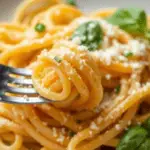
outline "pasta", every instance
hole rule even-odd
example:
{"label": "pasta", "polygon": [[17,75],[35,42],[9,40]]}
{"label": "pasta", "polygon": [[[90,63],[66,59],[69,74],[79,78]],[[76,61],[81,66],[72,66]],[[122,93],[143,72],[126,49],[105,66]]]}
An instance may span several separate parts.
{"label": "pasta", "polygon": [[105,9],[85,15],[76,7],[59,0],[32,0],[25,1],[19,6],[11,23],[0,23],[0,64],[3,64],[18,68],[27,68],[33,71],[32,77],[33,85],[40,95],[47,99],[51,100],[50,104],[32,105],[20,105],[0,103],[0,150],[93,150],[100,149],[105,150],[111,147],[116,148],[122,136],[127,128],[131,125],[140,124],[150,117],[149,107],[150,81],[149,75],[150,70],[150,46],[147,34],[143,35],[140,30],[132,32],[127,27],[115,25],[106,20],[118,10],[116,9]]}

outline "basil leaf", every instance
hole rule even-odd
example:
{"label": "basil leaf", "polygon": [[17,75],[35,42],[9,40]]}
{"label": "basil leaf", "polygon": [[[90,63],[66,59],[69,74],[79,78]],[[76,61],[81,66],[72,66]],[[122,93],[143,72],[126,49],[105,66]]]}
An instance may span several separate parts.
{"label": "basil leaf", "polygon": [[137,127],[134,127],[128,130],[127,132],[121,140],[119,144],[116,149],[117,150],[137,150],[137,149],[141,144],[142,143],[145,141],[148,135],[148,132],[143,128],[139,126],[135,126]]}
{"label": "basil leaf", "polygon": [[76,0],[67,0],[67,3],[71,5],[76,6],[77,5],[75,1]]}
{"label": "basil leaf", "polygon": [[146,139],[148,140],[145,140],[145,143],[144,141],[138,149],[139,150],[150,150],[150,139]]}
{"label": "basil leaf", "polygon": [[144,10],[139,8],[121,8],[123,9],[118,9],[113,15],[105,19],[108,21],[108,22],[114,25],[116,25],[120,27],[122,29],[134,35],[142,35],[146,32],[147,28],[147,19],[146,14]]}
{"label": "basil leaf", "polygon": [[149,137],[150,135],[150,118],[149,118],[141,125],[149,132]]}
{"label": "basil leaf", "polygon": [[77,38],[79,38],[80,42],[81,45],[86,46],[89,51],[93,51],[97,49],[97,47],[98,49],[103,39],[103,32],[101,27],[98,21],[90,21],[85,23],[84,23],[79,26],[75,31],[72,37],[72,39]]}

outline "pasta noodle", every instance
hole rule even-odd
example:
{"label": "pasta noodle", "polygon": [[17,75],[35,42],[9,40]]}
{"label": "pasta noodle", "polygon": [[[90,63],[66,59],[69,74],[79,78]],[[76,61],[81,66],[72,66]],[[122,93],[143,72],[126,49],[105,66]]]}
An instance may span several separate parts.
{"label": "pasta noodle", "polygon": [[[124,131],[128,126],[141,123],[150,117],[150,113],[146,109],[150,104],[149,100],[150,88],[149,68],[150,48],[148,41],[142,37],[137,37],[114,25],[107,22],[105,18],[110,16],[118,9],[105,9],[85,15],[79,9],[60,0],[32,0],[28,1],[24,1],[18,8],[11,23],[0,23],[0,64],[3,64],[18,68],[27,68],[33,71],[32,77],[33,85],[40,95],[52,101],[48,104],[32,105],[20,105],[0,103],[0,150],[87,150],[106,149],[110,147],[116,148]],[[100,46],[92,50],[85,46],[87,44],[84,36],[81,41],[75,35],[89,33],[95,26],[91,24],[90,29],[77,33],[77,30],[84,30],[82,25],[88,27],[88,23],[96,21],[102,28],[103,39]],[[93,37],[88,37],[86,40],[93,39],[95,35],[93,33]],[[90,48],[94,46],[94,40]],[[98,27],[97,32],[101,32]],[[126,57],[124,53],[127,52]]]}

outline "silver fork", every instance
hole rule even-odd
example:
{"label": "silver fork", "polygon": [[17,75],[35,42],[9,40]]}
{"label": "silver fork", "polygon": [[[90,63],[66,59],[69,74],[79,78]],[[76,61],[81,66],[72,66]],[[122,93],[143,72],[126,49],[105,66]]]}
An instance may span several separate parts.
{"label": "silver fork", "polygon": [[[51,101],[40,96],[34,88],[32,82],[31,76],[32,74],[31,70],[23,69],[18,69],[10,67],[3,65],[0,64],[0,102],[8,103],[25,104],[38,104],[47,103],[51,102]],[[6,96],[6,93],[17,94],[19,95],[18,97],[14,96],[8,96],[8,94]],[[14,86],[10,86],[10,84],[16,85]],[[17,75],[17,77],[13,76],[11,75]]]}

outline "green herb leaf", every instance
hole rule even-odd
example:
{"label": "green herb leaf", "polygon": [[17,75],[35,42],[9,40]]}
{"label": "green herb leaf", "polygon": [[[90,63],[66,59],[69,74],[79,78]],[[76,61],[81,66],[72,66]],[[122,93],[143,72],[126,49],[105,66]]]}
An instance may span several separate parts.
{"label": "green herb leaf", "polygon": [[62,60],[60,57],[56,56],[55,55],[54,60],[57,61],[59,64]]}
{"label": "green herb leaf", "polygon": [[76,0],[67,0],[67,3],[71,5],[76,6],[77,5],[75,1]]}
{"label": "green herb leaf", "polygon": [[143,142],[137,150],[150,150],[150,139],[146,139],[145,142]]}
{"label": "green herb leaf", "polygon": [[150,135],[150,118],[149,118],[141,125],[149,132],[149,137]]}
{"label": "green herb leaf", "polygon": [[148,29],[145,34],[146,39],[150,40],[150,29]]}
{"label": "green herb leaf", "polygon": [[73,137],[76,133],[72,131],[69,131],[69,137]]}
{"label": "green herb leaf", "polygon": [[72,37],[72,39],[77,38],[81,39],[80,40],[80,44],[86,47],[87,47],[88,50],[91,51],[97,50],[97,47],[98,49],[103,39],[103,32],[101,27],[98,21],[90,21],[85,23],[84,23],[79,26],[75,31]]}
{"label": "green herb leaf", "polygon": [[40,32],[44,32],[46,30],[46,26],[44,24],[38,23],[37,25],[36,23],[35,30],[35,31]]}
{"label": "green herb leaf", "polygon": [[137,150],[137,149],[146,139],[148,135],[148,132],[143,128],[139,126],[135,126],[137,127],[130,128],[121,140],[119,144],[116,149],[117,150]]}
{"label": "green herb leaf", "polygon": [[133,53],[132,52],[131,52],[124,53],[124,56],[127,57],[132,57],[133,55]]}
{"label": "green herb leaf", "polygon": [[146,33],[147,27],[147,19],[146,14],[144,10],[139,8],[121,8],[123,9],[118,9],[113,15],[105,19],[108,21],[108,22],[114,25],[116,25],[120,27],[122,29],[134,35],[144,35],[145,31]]}
{"label": "green herb leaf", "polygon": [[119,85],[115,88],[115,92],[118,94],[120,91],[120,85]]}

